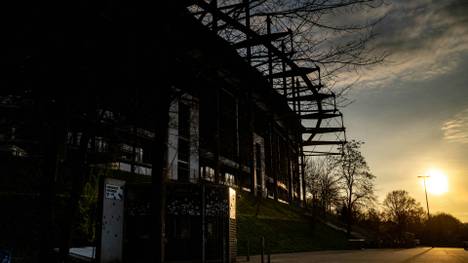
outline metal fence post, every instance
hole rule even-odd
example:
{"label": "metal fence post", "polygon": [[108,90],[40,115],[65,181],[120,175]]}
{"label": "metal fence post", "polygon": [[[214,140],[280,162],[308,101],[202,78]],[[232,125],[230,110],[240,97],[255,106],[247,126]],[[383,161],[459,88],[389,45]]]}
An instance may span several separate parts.
{"label": "metal fence post", "polygon": [[250,242],[251,241],[247,240],[247,254],[246,259],[249,263],[250,259]]}
{"label": "metal fence post", "polygon": [[271,263],[271,250],[268,242],[266,243],[267,253],[267,263]]}
{"label": "metal fence post", "polygon": [[265,239],[262,235],[261,240],[261,263],[264,263],[264,259],[265,247]]}

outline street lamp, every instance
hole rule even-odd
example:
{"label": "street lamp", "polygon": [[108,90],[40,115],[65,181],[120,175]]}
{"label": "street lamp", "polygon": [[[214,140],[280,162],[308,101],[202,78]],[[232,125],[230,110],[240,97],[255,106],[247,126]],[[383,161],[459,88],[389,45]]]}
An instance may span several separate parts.
{"label": "street lamp", "polygon": [[430,178],[430,176],[428,175],[420,175],[422,176],[418,176],[418,178],[423,178],[424,184],[425,193],[426,201],[427,209],[428,219],[429,221],[430,215],[428,201],[427,191],[426,186],[426,178]]}

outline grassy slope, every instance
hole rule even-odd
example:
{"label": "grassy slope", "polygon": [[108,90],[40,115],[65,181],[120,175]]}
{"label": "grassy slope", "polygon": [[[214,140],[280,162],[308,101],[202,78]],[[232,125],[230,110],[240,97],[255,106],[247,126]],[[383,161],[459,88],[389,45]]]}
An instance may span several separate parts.
{"label": "grassy slope", "polygon": [[271,253],[277,253],[306,251],[326,249],[342,249],[346,248],[346,239],[345,235],[326,226],[318,222],[315,222],[309,217],[304,216],[302,211],[298,208],[280,203],[267,199],[263,199],[260,204],[259,212],[257,218],[255,215],[257,207],[255,198],[250,195],[243,192],[238,200],[237,222],[238,226],[238,255],[245,255],[247,250],[247,243],[250,242],[250,254],[260,254],[261,235],[265,237],[267,249],[270,249]]}

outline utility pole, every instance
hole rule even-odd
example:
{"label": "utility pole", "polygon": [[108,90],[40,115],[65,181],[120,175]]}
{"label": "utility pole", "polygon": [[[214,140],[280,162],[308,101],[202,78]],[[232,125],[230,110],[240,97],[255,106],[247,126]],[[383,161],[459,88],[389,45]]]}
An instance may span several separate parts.
{"label": "utility pole", "polygon": [[422,176],[418,176],[418,178],[423,178],[425,192],[426,202],[427,207],[428,221],[430,218],[430,212],[429,210],[428,199],[426,185],[426,178],[430,178],[430,176],[428,175],[420,175]]}

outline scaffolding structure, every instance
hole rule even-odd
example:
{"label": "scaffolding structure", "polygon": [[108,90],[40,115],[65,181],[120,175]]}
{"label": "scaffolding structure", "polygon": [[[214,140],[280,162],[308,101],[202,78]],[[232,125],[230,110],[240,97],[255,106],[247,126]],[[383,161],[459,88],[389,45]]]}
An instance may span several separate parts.
{"label": "scaffolding structure", "polygon": [[[292,31],[288,29],[284,31],[273,32],[272,28],[281,28],[281,26],[273,26],[272,19],[273,14],[266,12],[259,14],[255,14],[255,21],[264,20],[265,30],[256,30],[252,29],[251,9],[259,7],[250,5],[250,0],[229,1],[220,6],[219,0],[197,0],[189,8],[193,15],[203,24],[229,42],[248,63],[263,74],[267,78],[273,89],[284,97],[295,114],[294,116],[283,116],[287,118],[298,118],[303,126],[302,133],[303,140],[302,145],[305,155],[321,155],[334,154],[329,151],[309,150],[309,146],[341,145],[346,142],[345,128],[343,122],[343,115],[337,107],[336,96],[334,92],[326,88],[321,79],[321,70],[319,65],[307,63],[297,64],[294,59],[295,51]],[[319,135],[328,133],[336,134],[336,139],[328,140],[320,140]],[[331,125],[332,122],[326,120],[334,120],[337,125]]]}
{"label": "scaffolding structure", "polygon": [[[346,144],[346,133],[343,121],[343,115],[338,108],[335,93],[322,82],[321,69],[316,63],[303,62],[299,64],[295,60],[296,49],[301,47],[295,47],[293,32],[285,25],[273,24],[274,12],[269,12],[263,5],[264,1],[236,0],[232,1],[212,0],[195,0],[187,8],[199,21],[229,43],[248,64],[263,74],[273,89],[283,96],[294,114],[282,118],[296,118],[301,124],[302,128],[300,136],[303,140],[299,146],[300,156],[299,164],[302,179],[304,181],[305,157],[310,156],[340,155],[335,146]],[[257,10],[254,17],[251,14],[253,9]],[[325,140],[324,135],[328,135]]]}

